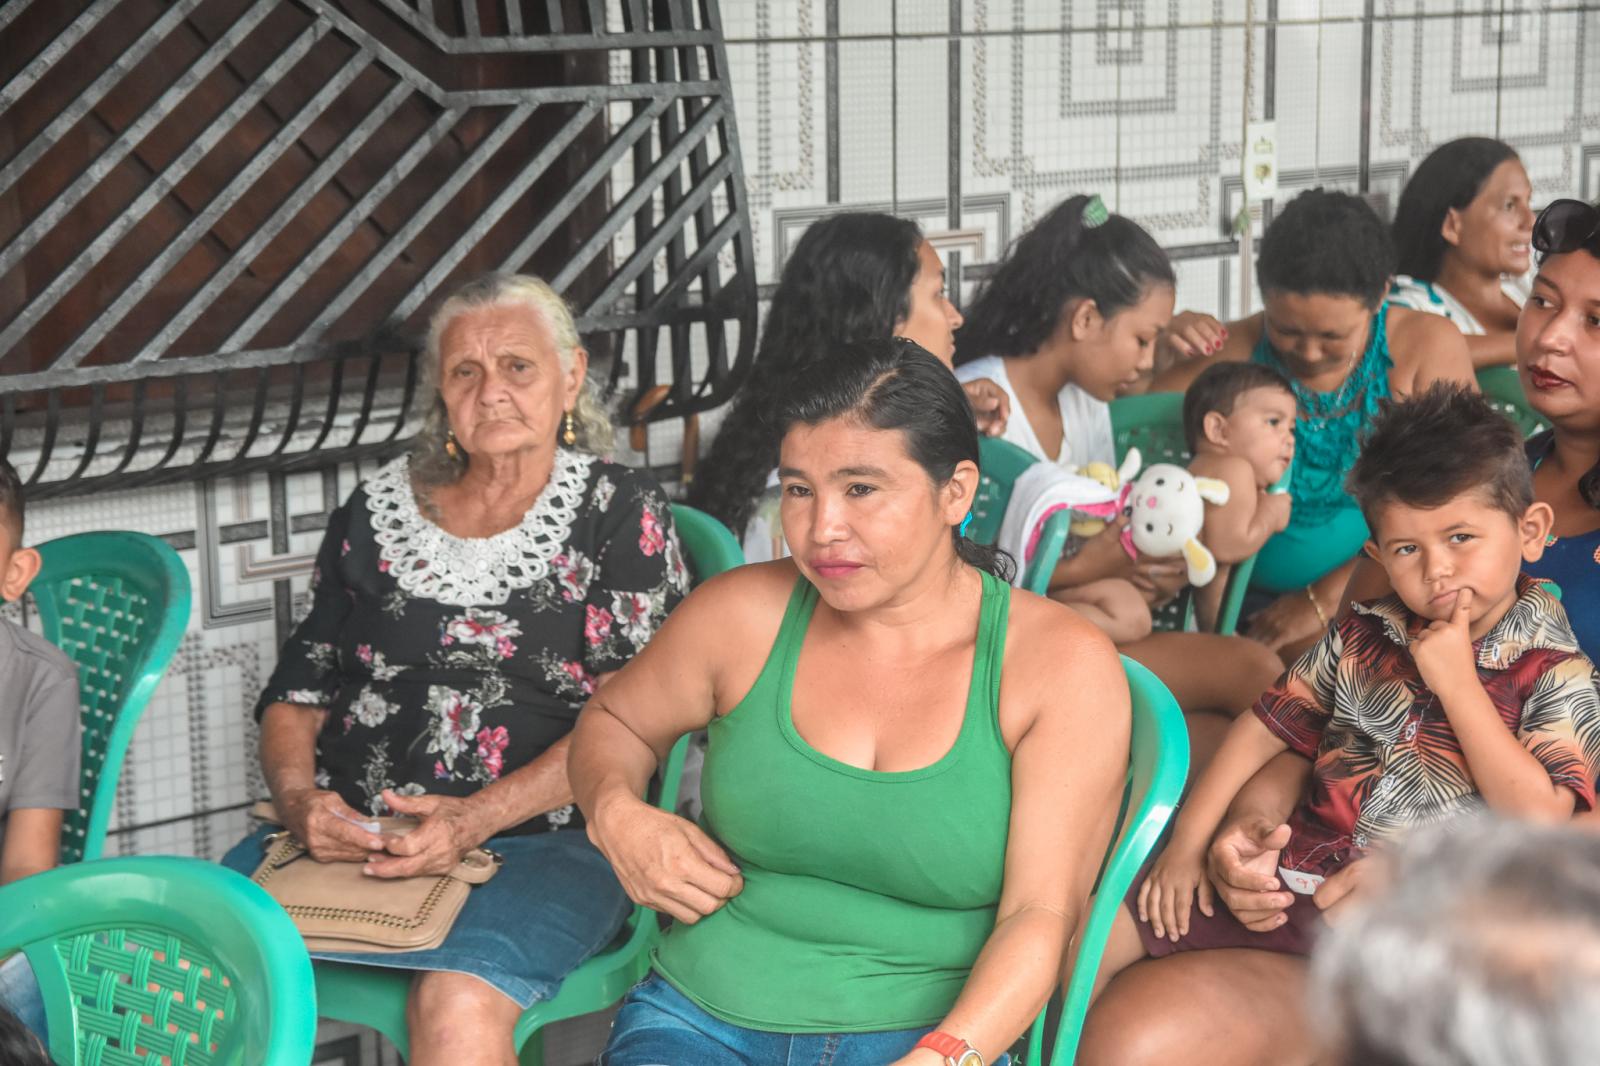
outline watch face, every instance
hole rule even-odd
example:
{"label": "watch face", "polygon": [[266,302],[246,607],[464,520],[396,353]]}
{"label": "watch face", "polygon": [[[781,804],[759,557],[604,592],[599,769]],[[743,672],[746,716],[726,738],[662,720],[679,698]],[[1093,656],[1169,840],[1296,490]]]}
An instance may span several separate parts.
{"label": "watch face", "polygon": [[955,1066],[986,1066],[980,1054],[975,1050],[969,1050],[962,1054],[959,1059],[955,1060]]}

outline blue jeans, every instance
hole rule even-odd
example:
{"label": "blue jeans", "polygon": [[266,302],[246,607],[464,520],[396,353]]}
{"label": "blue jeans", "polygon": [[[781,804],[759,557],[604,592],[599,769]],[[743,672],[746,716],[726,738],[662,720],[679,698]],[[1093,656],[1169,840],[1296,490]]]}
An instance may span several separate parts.
{"label": "blue jeans", "polygon": [[[473,889],[442,945],[431,950],[388,953],[312,953],[314,958],[384,968],[461,973],[479,977],[525,1009],[556,994],[567,974],[613,940],[632,907],[609,865],[580,829],[493,838],[484,845],[500,854],[504,861],[497,876]],[[249,876],[264,858],[264,840],[274,827],[261,827],[233,848],[221,859],[223,865]]]}
{"label": "blue jeans", "polygon": [[0,962],[0,1006],[10,1011],[47,1046],[47,1030],[45,1008],[40,989],[26,957],[19,952]]}
{"label": "blue jeans", "polygon": [[[720,1020],[701,1009],[654,972],[628,994],[616,1018],[608,1044],[599,1060],[600,1066],[886,1066],[910,1052],[931,1027],[873,1032],[824,1034],[787,1034],[742,1028]],[[993,1066],[1005,1066],[1010,1061],[1004,1054]]]}

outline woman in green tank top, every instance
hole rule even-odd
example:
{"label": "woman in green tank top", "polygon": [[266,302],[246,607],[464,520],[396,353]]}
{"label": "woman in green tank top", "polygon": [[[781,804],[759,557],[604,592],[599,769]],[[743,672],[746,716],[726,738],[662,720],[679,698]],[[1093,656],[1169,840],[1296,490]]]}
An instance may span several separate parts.
{"label": "woman in green tank top", "polygon": [[[1008,586],[1009,561],[959,535],[978,483],[976,429],[962,390],[948,370],[910,341],[873,341],[824,354],[793,387],[781,426],[782,525],[794,558],[744,567],[707,582],[676,611],[646,650],[590,701],[574,733],[568,773],[592,835],[632,897],[673,917],[648,978],[626,998],[602,1062],[610,1066],[708,1066],[827,1061],[835,1066],[998,1062],[1055,989],[1065,951],[1105,849],[1127,766],[1130,709],[1126,684],[1111,643],[1067,608]],[[708,727],[703,828],[647,805],[639,798],[658,761],[683,733]]]}

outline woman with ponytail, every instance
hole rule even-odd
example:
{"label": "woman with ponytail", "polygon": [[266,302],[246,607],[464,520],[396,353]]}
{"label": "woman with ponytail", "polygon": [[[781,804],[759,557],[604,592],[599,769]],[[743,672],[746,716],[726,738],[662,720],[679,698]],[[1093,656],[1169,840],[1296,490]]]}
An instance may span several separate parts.
{"label": "woman with ponytail", "polygon": [[[773,426],[780,438],[781,520],[793,558],[740,567],[697,588],[647,649],[585,707],[570,754],[569,773],[592,835],[635,900],[677,918],[652,958],[653,973],[624,999],[601,1062],[607,1065],[827,1062],[840,1066],[929,1066],[948,1061],[1006,1063],[1006,1052],[1050,997],[1104,852],[1127,770],[1130,693],[1112,643],[1067,608],[1008,585],[1010,560],[961,533],[979,482],[978,439],[965,393],[942,364],[911,341],[885,339],[830,348],[788,383]],[[651,774],[679,736],[706,727],[711,737],[703,776],[704,829],[639,799]]]}
{"label": "woman with ponytail", "polygon": [[[843,342],[903,337],[916,342],[949,367],[954,351],[954,334],[963,318],[947,297],[943,264],[914,222],[882,213],[844,212],[813,222],[792,250],[769,309],[752,373],[737,395],[688,494],[689,502],[719,519],[742,539],[746,559],[754,563],[786,555],[778,520],[776,413],[786,397],[790,376]],[[974,381],[964,385],[981,432],[998,433],[1009,412],[1007,397],[990,381]]]}
{"label": "woman with ponytail", "polygon": [[[1061,202],[1015,242],[976,297],[957,339],[957,377],[991,379],[1010,395],[1012,412],[1003,437],[1042,460],[1072,467],[1096,461],[1117,466],[1108,402],[1121,394],[1142,390],[1142,379],[1151,372],[1155,344],[1173,314],[1175,275],[1166,253],[1137,222],[1109,212],[1098,196],[1078,195]],[[1188,581],[1182,559],[1130,559],[1121,542],[1122,517],[1062,559],[1051,578],[1050,593],[1100,625],[1126,654],[1150,668],[1165,682],[1186,712],[1217,712],[1190,719],[1196,750],[1207,754],[1222,732],[1222,720],[1243,711],[1282,672],[1282,663],[1270,649],[1242,638],[1196,633],[1150,633],[1149,610],[1171,599]],[[1143,631],[1129,632],[1128,621],[1143,613]]]}

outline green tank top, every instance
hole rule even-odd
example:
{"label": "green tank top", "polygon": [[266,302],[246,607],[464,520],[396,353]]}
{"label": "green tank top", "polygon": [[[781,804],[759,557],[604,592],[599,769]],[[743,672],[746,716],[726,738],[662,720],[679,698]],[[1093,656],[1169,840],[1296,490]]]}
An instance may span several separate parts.
{"label": "green tank top", "polygon": [[793,726],[790,706],[796,663],[819,595],[809,582],[798,580],[772,650],[753,688],[731,712],[712,723],[701,788],[707,829],[733,856],[745,878],[742,892],[698,924],[671,926],[655,954],[655,969],[674,987],[713,1015],[739,1027],[786,1033],[855,1032],[909,1028],[938,1023],[950,1010],[993,927],[1002,884],[1011,802],[1011,759],[998,726],[998,697],[1011,588],[985,573],[975,656],[963,723],[952,749],[931,765],[904,773],[865,770],[831,758],[808,745]]}

